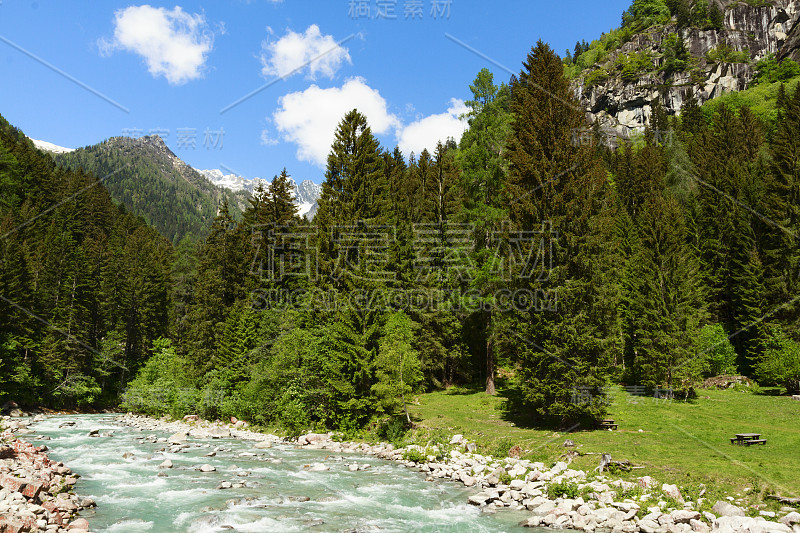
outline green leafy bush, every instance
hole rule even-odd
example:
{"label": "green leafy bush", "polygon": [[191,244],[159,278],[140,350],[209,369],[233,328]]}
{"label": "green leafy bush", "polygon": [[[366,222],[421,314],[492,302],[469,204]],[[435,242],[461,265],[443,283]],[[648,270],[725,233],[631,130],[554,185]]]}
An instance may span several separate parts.
{"label": "green leafy bush", "polygon": [[580,495],[580,491],[578,486],[574,481],[565,480],[558,483],[550,483],[547,488],[548,498],[553,499],[561,497],[563,498],[574,499]]}
{"label": "green leafy bush", "polygon": [[587,87],[591,87],[599,85],[606,81],[609,77],[608,73],[605,68],[599,67],[588,74],[585,79],[585,83]]}
{"label": "green leafy bush", "polygon": [[749,63],[751,59],[749,50],[745,49],[740,51],[736,50],[724,43],[710,50],[706,54],[706,60],[711,63]]}
{"label": "green leafy bush", "polygon": [[654,65],[652,57],[650,53],[646,51],[640,51],[620,55],[615,62],[615,66],[620,70],[622,79],[627,82],[632,82],[638,80],[642,73],[649,71],[654,70]]}
{"label": "green leafy bush", "polygon": [[664,0],[634,0],[629,9],[624,12],[622,16],[622,25],[637,31],[659,24],[667,24],[671,18],[671,13],[669,8]]}
{"label": "green leafy bush", "polygon": [[416,463],[423,463],[427,462],[427,450],[423,451],[416,448],[406,449],[403,453],[404,460],[408,461],[412,461]]}
{"label": "green leafy bush", "polygon": [[782,385],[791,394],[800,394],[800,343],[786,336],[780,328],[772,327],[770,336],[765,344],[765,349],[759,361],[756,365],[756,373],[762,383]]}
{"label": "green leafy bush", "polygon": [[776,58],[774,54],[770,54],[766,57],[758,61],[755,67],[755,74],[750,86],[768,83],[782,82],[800,76],[800,65],[790,58],[786,58],[779,62]]}
{"label": "green leafy bush", "polygon": [[704,374],[708,376],[715,376],[733,374],[737,373],[736,362],[736,354],[735,349],[721,324],[710,324],[705,326],[700,330],[697,341],[696,347],[698,358],[702,358],[705,362],[705,367]]}

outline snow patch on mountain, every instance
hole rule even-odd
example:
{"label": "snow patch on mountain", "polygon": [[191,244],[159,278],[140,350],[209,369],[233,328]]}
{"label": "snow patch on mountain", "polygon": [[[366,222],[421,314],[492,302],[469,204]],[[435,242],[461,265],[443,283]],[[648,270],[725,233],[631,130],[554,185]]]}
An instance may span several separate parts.
{"label": "snow patch on mountain", "polygon": [[[235,192],[246,191],[252,194],[260,183],[265,189],[270,182],[262,178],[245,179],[244,177],[234,174],[224,174],[220,169],[210,169],[208,170],[199,170],[199,172],[217,186],[229,189]],[[310,219],[314,217],[317,209],[317,202],[321,194],[321,186],[309,180],[303,180],[299,185],[294,179],[288,178],[294,190],[295,202],[299,209],[298,213],[301,217],[306,215]]]}
{"label": "snow patch on mountain", "polygon": [[35,139],[28,137],[33,143],[35,147],[41,150],[57,154],[73,152],[76,149],[70,148],[62,147],[49,142]]}

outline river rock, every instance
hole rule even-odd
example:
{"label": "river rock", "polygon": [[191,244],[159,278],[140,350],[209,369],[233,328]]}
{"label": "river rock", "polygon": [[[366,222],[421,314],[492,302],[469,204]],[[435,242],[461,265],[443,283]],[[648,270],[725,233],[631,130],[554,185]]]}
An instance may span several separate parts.
{"label": "river rock", "polygon": [[323,463],[314,463],[310,465],[309,464],[307,469],[312,472],[316,472],[327,471],[331,468]]}
{"label": "river rock", "polygon": [[87,520],[83,518],[78,518],[70,523],[67,529],[71,531],[75,531],[84,530],[88,531],[89,527],[89,524]]}
{"label": "river rock", "polygon": [[301,436],[297,438],[297,443],[302,446],[310,444],[320,443],[326,441],[330,440],[330,435],[326,434],[309,433]]}
{"label": "river rock", "polygon": [[180,431],[175,433],[168,438],[168,443],[177,445],[185,443],[188,437],[188,433]]}
{"label": "river rock", "polygon": [[684,500],[677,486],[668,484],[664,483],[666,484],[662,484],[662,492],[671,498],[681,503],[684,503]]}
{"label": "river rock", "polygon": [[252,446],[256,449],[268,449],[272,448],[272,443],[269,441],[260,441],[256,443]]}
{"label": "river rock", "polygon": [[469,497],[468,502],[473,505],[483,506],[490,500],[490,496],[486,491],[480,492]]}
{"label": "river rock", "polygon": [[208,473],[216,471],[215,467],[209,464],[202,464],[199,469],[201,472]]}
{"label": "river rock", "polygon": [[500,476],[506,474],[506,469],[502,467],[498,467],[492,471],[487,477],[486,475],[485,481],[490,485],[497,485],[500,481]]}
{"label": "river rock", "polygon": [[715,520],[713,526],[714,533],[738,533],[742,532],[757,533],[793,533],[791,528],[787,525],[774,522],[767,521],[762,518],[754,518],[743,516],[722,516]]}
{"label": "river rock", "polygon": [[224,427],[213,427],[208,430],[208,434],[211,438],[215,439],[222,438],[230,438],[231,434],[229,429]]}
{"label": "river rock", "polygon": [[221,490],[230,489],[233,487],[232,483],[231,483],[227,481],[222,481],[217,488]]}
{"label": "river rock", "polygon": [[742,509],[727,502],[723,501],[717,501],[712,508],[712,512],[721,517],[728,517],[733,516],[744,517],[745,513]]}
{"label": "river rock", "polygon": [[169,459],[165,459],[159,466],[159,468],[164,469],[169,469],[173,468],[173,462]]}
{"label": "river rock", "polygon": [[675,510],[670,515],[676,524],[681,523],[685,524],[689,524],[691,520],[700,520],[701,516],[699,512],[695,511],[685,510]]}
{"label": "river rock", "polygon": [[800,513],[796,512],[797,511],[793,511],[782,517],[779,521],[782,523],[787,525],[800,524]]}

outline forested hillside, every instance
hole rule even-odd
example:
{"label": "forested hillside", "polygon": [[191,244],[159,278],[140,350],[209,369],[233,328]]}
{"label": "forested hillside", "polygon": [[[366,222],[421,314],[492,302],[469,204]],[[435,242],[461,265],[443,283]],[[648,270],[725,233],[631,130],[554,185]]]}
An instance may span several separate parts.
{"label": "forested hillside", "polygon": [[216,187],[205,177],[175,156],[158,135],[137,138],[115,137],[96,145],[53,156],[57,163],[67,168],[76,169],[80,168],[101,178],[114,200],[125,205],[128,210],[142,217],[176,245],[185,235],[200,240],[205,237],[221,202],[227,201],[233,214],[239,216],[240,205],[244,205],[246,196]]}
{"label": "forested hillside", "polygon": [[501,367],[523,409],[547,424],[601,417],[606,409],[604,386],[614,381],[689,398],[704,377],[738,372],[796,391],[799,385],[798,270],[800,91],[777,88],[775,120],[764,122],[747,108],[721,104],[705,110],[690,98],[678,119],[656,105],[651,126],[642,135],[612,151],[584,121],[559,58],[546,44],[538,43],[509,85],[496,85],[486,69],[471,84],[469,128],[458,145],[450,141],[406,160],[399,150],[381,147],[357,109],[342,118],[330,155],[317,215],[310,227],[300,224],[279,180],[253,201],[239,224],[223,211],[199,253],[191,300],[178,342],[159,341],[153,358],[125,394],[125,406],[149,412],[200,413],[209,416],[235,415],[255,422],[280,423],[295,431],[312,426],[354,428],[382,414],[399,414],[412,392],[478,381],[492,394],[496,369]]}
{"label": "forested hillside", "polygon": [[469,87],[468,128],[459,142],[440,142],[432,153],[402,154],[398,148],[381,146],[363,114],[354,109],[341,118],[329,156],[318,211],[311,224],[298,218],[287,170],[255,192],[238,221],[223,201],[202,245],[181,244],[174,255],[168,242],[141,221],[113,206],[108,192],[89,174],[56,168],[13,128],[3,125],[1,233],[3,390],[21,400],[84,404],[125,388],[121,406],[143,412],[237,417],[298,431],[314,426],[349,430],[408,416],[404,407],[414,392],[477,383],[492,395],[500,371],[516,405],[538,424],[566,425],[605,416],[607,385],[620,382],[656,394],[690,398],[704,378],[736,372],[795,393],[800,389],[800,245],[800,89],[766,78],[754,91],[700,105],[690,94],[676,117],[655,101],[645,130],[612,150],[588,123],[560,57],[541,41],[530,50],[518,75],[499,85],[484,68]]}
{"label": "forested hillside", "polygon": [[104,185],[91,173],[58,169],[50,158],[37,150],[24,134],[0,117],[0,291],[0,402],[12,398],[25,403],[43,403],[54,406],[87,406],[101,402],[114,403],[123,386],[147,359],[154,339],[170,334],[172,248],[169,242],[141,219],[116,206]]}

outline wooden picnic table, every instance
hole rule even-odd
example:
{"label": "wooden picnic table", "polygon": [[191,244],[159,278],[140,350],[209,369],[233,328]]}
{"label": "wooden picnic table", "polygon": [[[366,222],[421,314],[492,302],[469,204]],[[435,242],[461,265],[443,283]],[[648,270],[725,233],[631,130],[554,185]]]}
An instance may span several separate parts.
{"label": "wooden picnic table", "polygon": [[753,444],[757,444],[766,445],[766,439],[760,439],[761,434],[755,433],[740,433],[734,435],[736,436],[730,439],[732,444],[744,445],[749,446]]}

